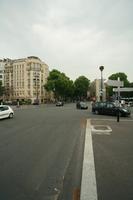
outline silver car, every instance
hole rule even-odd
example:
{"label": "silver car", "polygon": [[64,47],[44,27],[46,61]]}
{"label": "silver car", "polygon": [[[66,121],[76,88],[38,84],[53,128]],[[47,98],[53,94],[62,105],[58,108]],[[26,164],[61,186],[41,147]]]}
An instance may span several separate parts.
{"label": "silver car", "polygon": [[10,106],[6,105],[0,105],[0,119],[7,118],[13,118],[14,114],[14,112]]}

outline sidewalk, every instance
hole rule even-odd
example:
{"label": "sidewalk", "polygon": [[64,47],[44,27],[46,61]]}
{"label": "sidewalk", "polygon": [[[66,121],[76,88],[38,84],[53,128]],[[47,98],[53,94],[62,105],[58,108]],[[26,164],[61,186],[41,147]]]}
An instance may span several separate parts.
{"label": "sidewalk", "polygon": [[27,109],[36,108],[40,107],[44,107],[45,105],[46,104],[41,104],[39,105],[24,105],[16,106],[18,105],[12,106],[11,106],[13,110]]}

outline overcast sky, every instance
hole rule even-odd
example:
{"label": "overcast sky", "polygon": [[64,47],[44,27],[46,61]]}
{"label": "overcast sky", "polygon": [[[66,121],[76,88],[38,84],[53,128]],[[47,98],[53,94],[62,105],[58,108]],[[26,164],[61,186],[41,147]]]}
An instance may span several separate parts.
{"label": "overcast sky", "polygon": [[20,58],[32,55],[37,56],[42,60],[48,64],[51,70],[54,68],[66,73],[67,76],[74,80],[80,75],[84,75],[91,80],[100,77],[99,65],[103,65],[105,67],[104,72],[104,78],[106,78],[113,73],[120,72],[124,72],[127,74],[129,81],[133,81],[133,0],[0,0],[0,58]]}

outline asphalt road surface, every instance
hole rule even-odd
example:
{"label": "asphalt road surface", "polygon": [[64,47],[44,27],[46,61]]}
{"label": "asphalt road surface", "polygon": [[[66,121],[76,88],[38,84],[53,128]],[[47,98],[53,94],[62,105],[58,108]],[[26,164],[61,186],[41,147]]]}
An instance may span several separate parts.
{"label": "asphalt road surface", "polygon": [[93,134],[93,144],[95,163],[96,178],[97,184],[97,188],[98,200],[133,200],[133,120],[129,119],[122,119],[119,123],[114,120],[108,119],[102,120],[98,119],[100,120],[92,120],[92,124],[96,126],[97,125],[107,125],[111,127],[112,131],[110,134],[102,133],[97,133]]}
{"label": "asphalt road surface", "polygon": [[130,118],[121,118],[119,123],[116,122],[116,117],[95,115],[91,114],[91,107],[89,103],[89,110],[78,110],[75,108],[75,104],[67,104],[62,107],[57,107],[53,105],[31,106],[15,109],[15,117],[12,119],[0,120],[0,200],[73,200],[73,194],[75,190],[80,190],[84,144],[86,125],[86,119],[89,118],[92,125],[108,125],[111,127],[112,131],[110,135],[102,134],[93,134],[92,139],[94,154],[97,191],[98,200],[133,200],[133,194],[132,188],[133,184],[133,156],[132,152],[133,142],[133,116]]}
{"label": "asphalt road surface", "polygon": [[85,119],[88,114],[88,111],[84,111],[76,110],[75,104],[70,104],[63,107],[56,107],[55,105],[43,106],[33,106],[21,109],[15,109],[15,117],[11,119],[0,120],[0,200],[54,200],[58,198],[66,200],[67,199],[72,199],[73,192],[75,188],[80,188],[82,164],[82,158],[84,143],[85,123]]}

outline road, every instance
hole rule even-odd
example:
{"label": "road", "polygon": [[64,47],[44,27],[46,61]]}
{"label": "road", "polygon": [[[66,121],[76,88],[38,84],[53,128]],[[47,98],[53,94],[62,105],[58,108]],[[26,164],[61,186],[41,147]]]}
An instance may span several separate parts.
{"label": "road", "polygon": [[92,134],[92,140],[94,152],[95,168],[98,200],[118,200],[133,199],[132,184],[133,186],[133,158],[132,154],[133,138],[133,117],[129,118],[121,118],[119,123],[116,122],[116,117],[95,115],[91,114],[91,105],[88,110],[79,110],[75,109],[75,104],[67,104],[62,107],[57,107],[54,105],[30,106],[18,108],[15,108],[15,115],[14,119],[0,120],[0,200],[73,200],[72,196],[75,190],[80,188],[82,172],[82,166],[86,125],[86,119],[90,119],[92,125],[108,125],[111,127],[112,131],[110,135],[98,134]]}
{"label": "road", "polygon": [[12,119],[1,120],[0,123],[0,199],[3,200],[48,200],[58,199],[59,195],[61,199],[68,199],[72,198],[73,189],[80,187],[81,172],[82,166],[82,159],[85,128],[85,117],[88,113],[85,111],[76,110],[75,105],[71,104],[63,107],[56,107],[55,105],[33,106],[21,109],[15,109],[15,117]]}
{"label": "road", "polygon": [[106,119],[107,120],[92,120],[92,124],[95,125],[108,125],[112,130],[111,134],[93,134],[93,144],[95,163],[96,174],[97,186],[98,196],[98,200],[119,200],[117,199],[123,200],[127,199],[128,200],[132,200],[133,198],[133,192],[132,188],[133,184],[133,155],[132,151],[133,143],[133,120],[121,120],[119,124],[115,121]]}
{"label": "road", "polygon": [[[133,200],[133,192],[132,188],[133,182],[133,156],[132,152],[133,142],[133,108],[131,108],[131,117],[126,117],[128,118],[121,117],[119,122],[117,122],[116,117],[100,115],[89,115],[88,123],[91,122],[88,129],[86,130],[88,135],[90,129],[90,135],[92,135],[92,140],[90,136],[87,142],[86,140],[86,144],[93,147],[93,152],[90,147],[88,153],[88,157],[90,160],[86,159],[85,163],[91,163],[87,166],[88,170],[86,174],[85,179],[92,180],[92,178],[94,182],[88,181],[89,185],[85,186],[85,188],[88,188],[85,195],[81,195],[85,197],[88,195],[88,198],[85,198],[85,200],[91,199],[100,200],[119,200],[117,199],[126,200],[124,199]],[[90,161],[94,160],[94,168],[92,162]],[[96,186],[94,183],[96,179]],[[88,174],[91,176],[87,177],[87,175]],[[88,189],[91,188],[91,191]],[[87,182],[87,180],[83,182]],[[91,195],[87,194],[90,193]]]}

